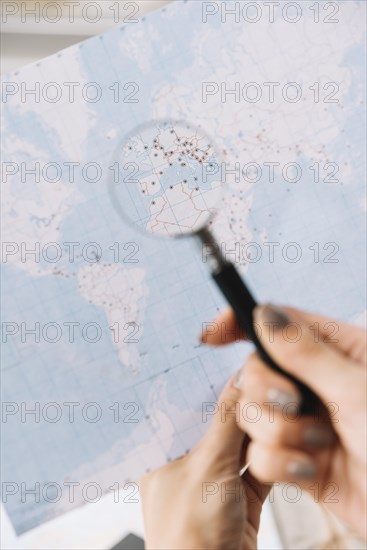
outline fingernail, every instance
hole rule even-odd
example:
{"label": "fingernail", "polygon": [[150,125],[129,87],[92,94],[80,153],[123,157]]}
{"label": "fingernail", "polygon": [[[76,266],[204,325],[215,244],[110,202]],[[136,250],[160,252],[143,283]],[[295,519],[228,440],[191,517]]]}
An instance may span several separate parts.
{"label": "fingernail", "polygon": [[240,368],[236,373],[234,377],[233,384],[236,389],[240,389],[243,377],[242,368]]}
{"label": "fingernail", "polygon": [[287,468],[287,473],[292,476],[299,478],[306,479],[313,479],[316,474],[316,468],[312,462],[300,461],[293,461],[288,463]]}
{"label": "fingernail", "polygon": [[330,427],[326,426],[310,426],[304,431],[303,436],[303,440],[305,444],[311,447],[321,448],[330,446],[334,440],[334,435]]}
{"label": "fingernail", "polygon": [[289,324],[290,320],[284,311],[280,308],[271,304],[265,304],[256,307],[254,313],[256,321],[262,322],[266,322],[274,326],[275,330],[281,329]]}
{"label": "fingernail", "polygon": [[279,388],[269,388],[267,392],[267,398],[269,402],[279,407],[284,407],[288,406],[292,404],[295,408],[295,413],[299,409],[301,398],[296,394],[278,389]]}

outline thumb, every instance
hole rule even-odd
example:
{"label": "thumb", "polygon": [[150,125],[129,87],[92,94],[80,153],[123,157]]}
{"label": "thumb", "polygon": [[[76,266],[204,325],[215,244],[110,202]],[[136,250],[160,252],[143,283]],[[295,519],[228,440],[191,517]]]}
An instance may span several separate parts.
{"label": "thumb", "polygon": [[332,400],[337,400],[345,396],[345,392],[352,382],[351,378],[354,372],[358,377],[358,370],[351,359],[347,358],[335,347],[315,337],[315,333],[293,309],[291,313],[287,310],[269,304],[255,307],[254,319],[259,331],[259,337],[263,345],[273,359],[285,370],[307,385],[325,401]]}
{"label": "thumb", "polygon": [[203,421],[206,421],[208,415],[212,418],[210,427],[204,438],[200,442],[200,447],[205,450],[206,455],[210,458],[210,462],[218,461],[218,464],[223,464],[223,460],[233,463],[237,468],[239,463],[245,435],[239,426],[240,410],[240,391],[236,385],[238,373],[235,373],[226,384],[219,398],[217,403],[204,403],[208,407],[203,407]]}

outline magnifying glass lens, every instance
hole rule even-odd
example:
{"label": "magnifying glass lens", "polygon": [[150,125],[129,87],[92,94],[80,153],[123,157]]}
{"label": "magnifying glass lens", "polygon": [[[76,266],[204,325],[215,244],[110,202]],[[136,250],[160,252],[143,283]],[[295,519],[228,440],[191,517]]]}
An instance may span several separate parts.
{"label": "magnifying glass lens", "polygon": [[193,127],[184,122],[163,120],[153,122],[139,127],[127,136],[116,152],[115,158],[116,176],[110,187],[115,206],[124,217],[144,231],[161,236],[181,236],[196,232],[206,225],[215,212],[215,208],[221,197],[220,160],[210,139],[199,127]]}

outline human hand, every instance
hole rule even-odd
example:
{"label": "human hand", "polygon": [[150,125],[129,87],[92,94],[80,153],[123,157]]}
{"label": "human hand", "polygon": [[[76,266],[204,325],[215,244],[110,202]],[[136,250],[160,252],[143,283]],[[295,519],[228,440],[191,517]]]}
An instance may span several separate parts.
{"label": "human hand", "polygon": [[[321,399],[329,411],[329,418],[294,415],[301,401],[301,397],[295,385],[286,378],[271,370],[255,353],[251,355],[243,369],[240,384],[241,411],[252,403],[258,405],[262,414],[257,422],[240,415],[240,426],[251,438],[246,458],[251,462],[250,470],[255,477],[264,482],[297,482],[301,488],[312,493],[318,488],[320,501],[360,535],[366,536],[366,332],[359,328],[324,317],[299,311],[291,308],[278,308],[270,305],[256,307],[254,318],[262,343],[273,359],[285,370],[309,386]],[[240,334],[234,314],[229,310],[216,320],[215,326],[221,330],[211,330],[203,336],[203,341],[215,346],[235,340],[233,333]],[[332,339],[330,336],[332,329],[336,329]]]}
{"label": "human hand", "polygon": [[147,550],[202,550],[232,550],[255,549],[261,508],[270,488],[259,483],[246,471],[241,477],[239,473],[244,464],[244,456],[248,440],[238,425],[238,401],[240,392],[235,385],[235,376],[228,382],[221,395],[208,432],[195,448],[183,457],[166,465],[162,468],[146,475],[140,481],[140,487],[145,527],[145,541]]}

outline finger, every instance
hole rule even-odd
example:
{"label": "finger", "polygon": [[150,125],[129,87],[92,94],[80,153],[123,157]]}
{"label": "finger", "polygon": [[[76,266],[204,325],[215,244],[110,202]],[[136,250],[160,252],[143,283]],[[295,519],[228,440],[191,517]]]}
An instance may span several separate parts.
{"label": "finger", "polygon": [[269,407],[278,408],[293,407],[293,412],[296,414],[301,403],[301,395],[295,384],[285,377],[266,366],[256,351],[247,358],[245,365],[240,369],[237,383],[241,394],[241,399],[245,399],[248,402],[253,402],[263,408]]}
{"label": "finger", "polygon": [[[283,446],[311,453],[322,448],[332,447],[337,440],[337,438],[330,424],[326,422],[316,422],[313,417],[305,417],[295,418],[285,412],[275,412],[271,409],[262,409],[254,421],[253,412],[248,413],[252,408],[248,408],[243,413],[240,421],[240,425],[246,432],[252,440],[265,445],[276,446]],[[253,403],[250,403],[250,407],[253,407]]]}
{"label": "finger", "polygon": [[329,422],[310,416],[300,416],[299,411],[301,397],[295,385],[284,377],[266,367],[258,355],[253,352],[241,370],[242,374],[239,381],[240,395],[239,425],[244,432],[249,435],[251,439],[270,445],[283,445],[303,449],[313,449],[332,445],[337,438]]}
{"label": "finger", "polygon": [[203,325],[203,330],[200,339],[202,343],[218,346],[227,344],[246,338],[245,332],[240,328],[233,310],[229,308],[219,315],[214,321],[205,323]]}
{"label": "finger", "polygon": [[[359,362],[365,362],[367,341],[366,336],[366,331],[359,327],[338,321],[329,317],[303,311],[294,308],[286,307],[283,309],[292,317],[297,317],[302,320],[312,330],[315,340],[320,339],[324,342],[328,343],[335,347],[351,358]],[[241,339],[246,339],[246,335],[239,325],[233,310],[229,308],[219,315],[213,322],[204,324],[201,341],[210,345],[221,345],[228,344]]]}
{"label": "finger", "polygon": [[238,468],[240,463],[244,438],[244,434],[238,425],[239,409],[239,390],[236,386],[237,373],[230,378],[220,396],[217,403],[209,403],[210,407],[206,406],[205,415],[203,410],[203,420],[207,420],[211,417],[211,424],[207,433],[197,447],[206,454],[208,462],[213,463],[223,464],[223,460],[227,463]]}
{"label": "finger", "polygon": [[366,334],[366,330],[362,328],[335,320],[326,316],[318,315],[293,308],[286,307],[285,310],[292,318],[298,316],[313,331],[315,339],[320,339],[324,342],[331,344],[348,356],[353,359],[360,362],[365,361],[367,343]]}
{"label": "finger", "polygon": [[252,442],[249,447],[248,454],[250,462],[250,470],[253,476],[264,483],[277,481],[282,482],[295,482],[304,487],[317,480],[321,481],[325,479],[330,457],[330,450],[324,450],[320,451],[316,454],[311,455],[305,452],[285,447],[265,445],[257,442]]}
{"label": "finger", "polygon": [[359,380],[361,371],[355,363],[333,347],[321,341],[316,341],[311,330],[296,313],[287,314],[286,310],[270,305],[257,306],[254,313],[255,321],[260,332],[259,336],[263,345],[273,359],[285,370],[290,373],[313,389],[325,401],[332,400],[338,402],[345,398],[345,388],[349,387],[355,383],[360,384],[364,381]]}

